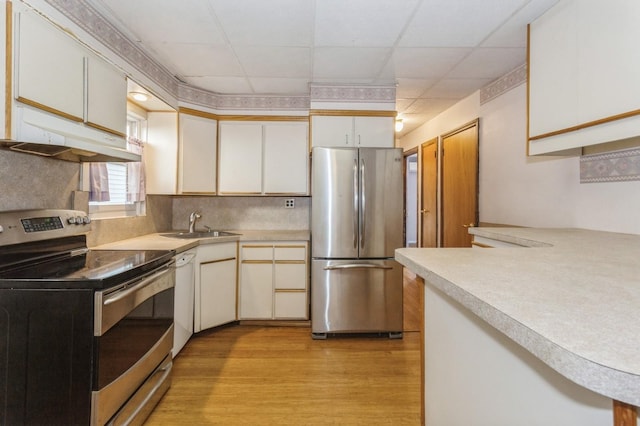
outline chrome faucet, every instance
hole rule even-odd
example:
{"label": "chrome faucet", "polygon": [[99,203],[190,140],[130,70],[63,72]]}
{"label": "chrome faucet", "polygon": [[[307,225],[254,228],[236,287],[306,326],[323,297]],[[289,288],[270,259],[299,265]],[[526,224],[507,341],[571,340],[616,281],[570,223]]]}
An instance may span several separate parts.
{"label": "chrome faucet", "polygon": [[197,212],[192,212],[189,217],[189,233],[194,233],[195,231],[195,226],[197,219],[201,218],[201,215]]}

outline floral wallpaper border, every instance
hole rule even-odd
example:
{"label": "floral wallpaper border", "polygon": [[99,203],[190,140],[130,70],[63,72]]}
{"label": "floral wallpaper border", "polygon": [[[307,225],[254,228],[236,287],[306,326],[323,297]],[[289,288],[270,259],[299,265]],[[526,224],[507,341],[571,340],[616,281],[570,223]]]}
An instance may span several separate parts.
{"label": "floral wallpaper border", "polygon": [[482,88],[480,92],[480,103],[481,105],[499,96],[517,86],[526,82],[527,80],[527,64],[525,63],[506,74],[502,77]]}
{"label": "floral wallpaper border", "polygon": [[382,102],[395,104],[396,98],[396,90],[395,86],[363,86],[359,87],[355,86],[337,85],[324,85],[310,84],[310,97],[312,102],[334,102],[338,101],[361,102]]}
{"label": "floral wallpaper border", "polygon": [[630,149],[601,154],[597,154],[585,155],[580,158],[580,183],[595,183],[608,182],[631,181],[640,180],[640,149]]}

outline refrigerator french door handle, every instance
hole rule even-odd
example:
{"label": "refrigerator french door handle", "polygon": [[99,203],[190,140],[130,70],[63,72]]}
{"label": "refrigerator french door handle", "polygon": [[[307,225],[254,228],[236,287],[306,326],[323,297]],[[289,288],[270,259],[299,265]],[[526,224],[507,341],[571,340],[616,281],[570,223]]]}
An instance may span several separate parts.
{"label": "refrigerator french door handle", "polygon": [[384,265],[374,264],[368,264],[358,263],[356,264],[352,264],[330,265],[323,268],[325,270],[331,270],[352,269],[377,269],[390,270],[394,267]]}
{"label": "refrigerator french door handle", "polygon": [[360,195],[361,199],[360,222],[359,221],[360,227],[359,231],[360,237],[360,248],[363,249],[365,245],[366,224],[365,222],[366,210],[365,206],[366,204],[366,200],[365,196],[366,192],[365,185],[365,164],[364,159],[361,159],[360,178],[360,188],[361,192]]}
{"label": "refrigerator french door handle", "polygon": [[359,195],[358,186],[358,160],[354,158],[353,173],[353,213],[352,217],[353,223],[353,248],[357,250],[358,244],[358,210],[359,212],[358,206],[359,202],[358,193]]}

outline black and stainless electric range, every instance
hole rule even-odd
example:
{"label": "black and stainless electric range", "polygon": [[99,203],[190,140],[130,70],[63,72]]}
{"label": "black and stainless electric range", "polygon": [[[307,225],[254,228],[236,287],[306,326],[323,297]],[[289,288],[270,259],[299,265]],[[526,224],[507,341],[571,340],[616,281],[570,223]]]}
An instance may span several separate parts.
{"label": "black and stainless electric range", "polygon": [[172,265],[173,252],[148,250],[123,251],[88,250],[85,235],[91,228],[90,220],[84,212],[68,210],[32,210],[26,211],[0,212],[0,425],[74,425],[141,424],[168,388],[171,382],[175,271]]}

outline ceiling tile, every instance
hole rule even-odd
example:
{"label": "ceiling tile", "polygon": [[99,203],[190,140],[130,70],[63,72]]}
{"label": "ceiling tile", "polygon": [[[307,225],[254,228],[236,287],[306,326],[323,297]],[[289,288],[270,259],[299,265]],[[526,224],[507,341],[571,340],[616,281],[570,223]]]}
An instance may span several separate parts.
{"label": "ceiling tile", "polygon": [[428,89],[436,83],[437,79],[417,79],[399,78],[397,81],[398,85],[396,91],[396,96],[399,98],[418,98]]}
{"label": "ceiling tile", "polygon": [[492,81],[492,79],[445,79],[440,81],[426,91],[423,97],[428,98],[438,98],[461,99],[480,89]]}
{"label": "ceiling tile", "polygon": [[440,78],[448,72],[467,55],[471,52],[471,49],[465,48],[397,48],[392,58],[392,65],[394,69],[394,73],[397,78],[421,78],[425,79]]}
{"label": "ceiling tile", "polygon": [[404,111],[408,114],[417,113],[436,113],[446,109],[455,104],[458,100],[453,99],[425,98],[421,99],[418,99],[414,102]]}
{"label": "ceiling tile", "polygon": [[399,45],[409,47],[474,47],[484,40],[491,32],[524,4],[529,0],[487,0],[479,1],[457,0],[448,0],[446,1],[423,1],[401,40]]}
{"label": "ceiling tile", "polygon": [[415,8],[418,2],[417,0],[352,0],[348,1],[340,0],[323,0],[316,2],[315,42],[316,46],[336,46],[351,47],[355,46],[374,47],[390,47],[394,45]]}
{"label": "ceiling tile", "polygon": [[209,0],[219,21],[229,41],[234,44],[243,45],[306,46],[311,46],[313,35],[313,2],[308,0],[272,0],[268,1],[260,0]]}
{"label": "ceiling tile", "polygon": [[173,43],[153,43],[149,46],[163,58],[163,63],[167,64],[171,64],[170,68],[176,71],[179,76],[203,76],[207,75],[228,76],[243,76],[242,69],[233,52],[229,47],[197,44]]}
{"label": "ceiling tile", "polygon": [[482,78],[495,79],[503,75],[512,70],[526,61],[526,48],[477,48],[470,55],[454,68],[448,76],[449,78],[474,79]]}
{"label": "ceiling tile", "polygon": [[206,0],[195,0],[178,2],[174,0],[104,0],[103,4],[107,6],[127,28],[131,30],[143,44],[149,42],[162,42],[166,41],[187,43],[202,42],[221,44],[225,43],[224,35],[212,16],[210,8]]}
{"label": "ceiling tile", "polygon": [[390,53],[390,49],[384,48],[360,48],[320,47],[314,49],[313,68],[313,81],[319,81],[325,79],[335,79],[337,83],[358,80],[362,81],[373,80],[378,74]]}
{"label": "ceiling tile", "polygon": [[311,49],[302,47],[239,46],[234,50],[246,74],[251,77],[307,77],[311,69]]}
{"label": "ceiling tile", "polygon": [[247,80],[241,77],[185,77],[184,81],[190,85],[221,94],[245,94],[252,93],[252,89]]}
{"label": "ceiling tile", "polygon": [[249,80],[253,88],[256,93],[264,94],[287,95],[308,95],[309,91],[309,81],[305,78],[250,78]]}
{"label": "ceiling tile", "polygon": [[482,44],[483,47],[526,47],[527,43],[527,25],[537,18],[545,11],[560,0],[533,0],[516,12],[513,16],[486,39]]}

